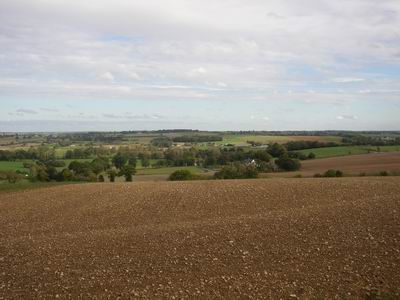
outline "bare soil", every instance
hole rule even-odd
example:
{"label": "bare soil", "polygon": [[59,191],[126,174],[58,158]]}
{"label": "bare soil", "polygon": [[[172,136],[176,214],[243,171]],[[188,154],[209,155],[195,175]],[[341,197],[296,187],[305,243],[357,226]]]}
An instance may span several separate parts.
{"label": "bare soil", "polygon": [[368,177],[363,178],[317,179],[276,179],[182,182],[148,182],[72,185],[6,194],[0,194],[0,299],[53,298],[73,299],[162,298],[211,298],[326,299],[363,299],[374,294],[400,296],[400,177],[379,178]]}
{"label": "bare soil", "polygon": [[312,176],[317,173],[323,173],[329,169],[342,170],[345,174],[352,175],[359,175],[360,173],[364,173],[368,175],[377,175],[380,171],[395,172],[400,172],[400,152],[390,152],[386,153],[373,153],[357,155],[353,155],[310,160],[302,161],[302,166],[300,171],[292,172],[271,173],[266,176],[273,177],[290,177],[296,174],[300,174],[304,176]]}

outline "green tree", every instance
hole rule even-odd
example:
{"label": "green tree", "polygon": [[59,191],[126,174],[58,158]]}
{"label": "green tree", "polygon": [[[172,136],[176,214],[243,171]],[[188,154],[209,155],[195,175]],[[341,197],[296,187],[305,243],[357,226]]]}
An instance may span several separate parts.
{"label": "green tree", "polygon": [[133,176],[136,172],[135,168],[133,166],[127,165],[128,166],[123,166],[121,170],[120,171],[119,175],[125,177],[125,181],[130,182],[132,181],[133,177]]}
{"label": "green tree", "polygon": [[287,152],[286,148],[282,145],[277,143],[273,143],[268,149],[268,153],[274,157],[279,157],[283,156]]}
{"label": "green tree", "polygon": [[301,165],[299,160],[290,158],[288,156],[284,155],[285,156],[282,156],[276,160],[276,165],[281,169],[285,171],[296,171],[300,169]]}
{"label": "green tree", "polygon": [[117,152],[112,159],[112,162],[117,169],[121,169],[127,162],[127,159],[125,155],[124,156],[121,152]]}
{"label": "green tree", "polygon": [[146,168],[150,166],[150,162],[148,158],[142,158],[141,163],[142,161],[142,166]]}
{"label": "green tree", "polygon": [[110,182],[115,182],[115,180],[117,173],[114,169],[112,169],[108,171],[108,175]]}

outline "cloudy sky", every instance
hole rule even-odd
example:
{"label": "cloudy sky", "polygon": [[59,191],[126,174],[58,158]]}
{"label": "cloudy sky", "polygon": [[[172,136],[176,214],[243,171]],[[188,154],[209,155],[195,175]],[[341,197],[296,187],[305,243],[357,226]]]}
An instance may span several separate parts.
{"label": "cloudy sky", "polygon": [[312,130],[317,129],[400,130],[400,0],[145,0],[0,0],[0,131],[110,130],[180,128],[219,130]]}

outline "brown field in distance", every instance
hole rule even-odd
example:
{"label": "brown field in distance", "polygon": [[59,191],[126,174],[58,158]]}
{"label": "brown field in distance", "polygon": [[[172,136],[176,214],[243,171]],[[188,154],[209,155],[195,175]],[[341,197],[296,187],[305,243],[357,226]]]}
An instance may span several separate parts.
{"label": "brown field in distance", "polygon": [[297,174],[308,177],[312,176],[317,173],[321,173],[321,174],[330,169],[340,170],[349,175],[359,175],[360,173],[364,173],[368,175],[377,175],[380,171],[396,172],[400,172],[400,152],[390,152],[386,153],[375,153],[356,155],[352,155],[319,159],[301,161],[302,166],[300,171],[271,173],[265,174],[269,177],[292,177]]}
{"label": "brown field in distance", "polygon": [[0,195],[0,299],[43,298],[163,298],[284,298],[359,298],[376,293],[398,296],[400,277],[400,177],[376,178],[316,179],[276,179],[180,182],[154,182],[69,185]]}

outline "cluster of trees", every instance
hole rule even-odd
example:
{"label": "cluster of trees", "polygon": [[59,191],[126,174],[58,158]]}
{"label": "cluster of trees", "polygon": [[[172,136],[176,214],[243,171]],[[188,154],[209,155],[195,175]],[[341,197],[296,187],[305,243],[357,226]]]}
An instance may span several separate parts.
{"label": "cluster of trees", "polygon": [[67,150],[63,157],[66,159],[83,159],[90,158],[96,156],[109,156],[113,154],[117,151],[116,148],[107,148],[102,146],[100,147],[96,147],[90,146],[88,147],[80,147],[72,149]]}
{"label": "cluster of trees", "polygon": [[396,136],[391,137],[389,136],[376,136],[354,135],[347,135],[342,138],[343,143],[351,145],[369,145],[374,146],[395,145],[400,145],[400,137]]}
{"label": "cluster of trees", "polygon": [[222,141],[223,139],[223,137],[222,136],[212,135],[183,135],[185,136],[181,136],[173,137],[172,140],[174,142],[193,143],[213,142]]}
{"label": "cluster of trees", "polygon": [[42,160],[42,161],[47,160],[54,159],[55,157],[55,149],[47,146],[40,146],[38,147],[30,147],[28,150],[20,149],[14,151],[4,150],[0,150],[0,161],[12,161],[25,159]]}
{"label": "cluster of trees", "polygon": [[189,170],[178,170],[172,173],[169,177],[169,181],[184,181],[188,180],[209,179],[237,179],[254,178],[258,178],[258,168],[254,165],[247,165],[242,163],[236,162],[223,167],[211,177],[212,176],[206,177],[192,174]]}
{"label": "cluster of trees", "polygon": [[159,137],[158,137],[151,140],[151,144],[156,147],[163,148],[167,148],[171,146],[173,142],[172,141],[170,138],[163,136]]}
{"label": "cluster of trees", "polygon": [[51,134],[46,136],[47,142],[52,143],[64,143],[65,140],[80,142],[99,142],[109,144],[114,144],[119,143],[125,140],[124,134],[119,132],[113,133],[115,132],[87,132],[83,133],[69,133]]}
{"label": "cluster of trees", "polygon": [[330,142],[324,143],[326,142],[312,141],[290,141],[285,144],[287,151],[292,151],[317,148],[329,147],[333,147],[340,146],[340,144],[334,142]]}
{"label": "cluster of trees", "polygon": [[214,176],[215,179],[236,179],[253,178],[257,178],[258,176],[258,170],[256,166],[254,165],[247,165],[239,163],[235,163],[228,165],[221,168],[221,170],[215,173]]}
{"label": "cluster of trees", "polygon": [[252,164],[261,172],[276,171],[278,168],[287,171],[298,170],[300,167],[299,159],[306,159],[315,158],[314,154],[307,156],[303,155],[300,153],[288,152],[284,146],[279,144],[273,144],[268,149],[248,150],[241,148],[211,148],[203,150],[199,150],[195,148],[186,149],[174,148],[169,149],[164,153],[165,161],[159,161],[155,166],[202,166],[207,168],[215,166],[227,166],[233,163],[240,163],[246,165]]}

